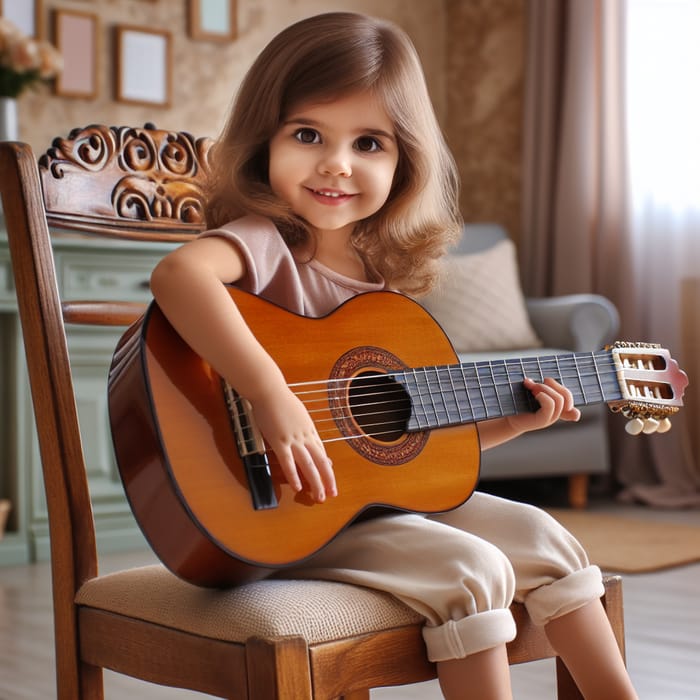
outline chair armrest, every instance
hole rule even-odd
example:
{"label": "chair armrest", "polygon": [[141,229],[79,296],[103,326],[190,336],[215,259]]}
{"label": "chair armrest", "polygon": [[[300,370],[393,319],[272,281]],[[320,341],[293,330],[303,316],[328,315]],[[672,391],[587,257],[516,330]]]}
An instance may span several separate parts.
{"label": "chair armrest", "polygon": [[619,314],[613,303],[604,296],[593,294],[577,294],[554,297],[540,298],[526,298],[526,304],[532,325],[546,347],[567,349],[576,352],[586,352],[598,350],[614,340],[619,328]]}

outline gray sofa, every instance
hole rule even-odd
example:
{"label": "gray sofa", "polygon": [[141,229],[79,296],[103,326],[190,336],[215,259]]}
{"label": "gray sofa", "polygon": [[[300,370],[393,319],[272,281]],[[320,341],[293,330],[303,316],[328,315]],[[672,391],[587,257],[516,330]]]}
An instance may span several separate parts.
{"label": "gray sofa", "polygon": [[[587,502],[589,476],[609,471],[609,456],[607,426],[608,406],[602,404],[582,407],[582,419],[577,423],[559,422],[547,430],[528,433],[515,440],[484,452],[481,467],[481,480],[532,477],[567,476],[569,487],[568,499],[571,507],[584,508]],[[457,352],[461,361],[467,362],[508,357],[529,357],[546,354],[596,351],[615,340],[619,322],[618,312],[611,302],[602,296],[590,293],[548,298],[525,298],[524,305],[532,328],[542,342],[541,347],[482,350],[478,352]],[[464,229],[464,236],[451,254],[459,256],[483,253],[509,237],[499,224],[467,224]]]}

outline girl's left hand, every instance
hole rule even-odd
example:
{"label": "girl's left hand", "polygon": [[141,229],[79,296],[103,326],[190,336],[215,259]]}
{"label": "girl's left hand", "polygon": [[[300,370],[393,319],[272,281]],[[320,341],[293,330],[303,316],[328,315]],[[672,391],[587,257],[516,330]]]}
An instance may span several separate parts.
{"label": "girl's left hand", "polygon": [[559,420],[578,421],[581,415],[579,409],[575,407],[572,394],[568,389],[552,378],[545,378],[541,384],[529,378],[525,378],[523,384],[534,396],[541,407],[534,413],[524,413],[505,418],[512,430],[517,434],[547,427]]}

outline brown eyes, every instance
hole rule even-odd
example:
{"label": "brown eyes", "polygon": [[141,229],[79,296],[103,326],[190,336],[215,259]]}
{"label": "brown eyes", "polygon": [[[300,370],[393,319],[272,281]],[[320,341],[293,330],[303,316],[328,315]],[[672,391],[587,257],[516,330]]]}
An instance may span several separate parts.
{"label": "brown eyes", "polygon": [[371,152],[381,150],[381,146],[378,140],[373,137],[364,136],[357,139],[355,143],[355,147],[360,151],[365,152]]}
{"label": "brown eyes", "polygon": [[[322,143],[321,135],[314,129],[306,127],[294,130],[293,137],[300,143],[309,145]],[[365,153],[375,152],[383,150],[381,144],[376,138],[369,136],[361,136],[355,140],[353,147],[358,151]]]}
{"label": "brown eyes", "polygon": [[308,128],[299,128],[294,133],[294,137],[301,143],[305,144],[309,144],[320,143],[320,136],[316,130]]}

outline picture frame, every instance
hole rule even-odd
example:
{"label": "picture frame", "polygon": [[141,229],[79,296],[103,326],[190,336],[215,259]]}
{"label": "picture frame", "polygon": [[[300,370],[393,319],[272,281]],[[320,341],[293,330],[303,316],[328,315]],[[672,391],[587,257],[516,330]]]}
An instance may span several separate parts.
{"label": "picture frame", "polygon": [[172,68],[171,55],[172,34],[166,30],[152,29],[134,25],[116,25],[115,30],[115,99],[120,102],[139,105],[169,107],[171,103]]}
{"label": "picture frame", "polygon": [[189,0],[189,35],[192,39],[225,42],[232,42],[237,36],[237,0]]}
{"label": "picture frame", "polygon": [[54,88],[57,95],[68,97],[94,99],[97,95],[99,44],[99,19],[96,13],[59,9],[54,11],[54,30],[56,47],[63,57],[64,65],[63,70],[56,79]]}
{"label": "picture frame", "polygon": [[43,37],[43,0],[0,0],[0,16],[5,18],[12,22],[27,36],[39,39]]}

